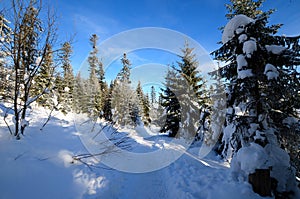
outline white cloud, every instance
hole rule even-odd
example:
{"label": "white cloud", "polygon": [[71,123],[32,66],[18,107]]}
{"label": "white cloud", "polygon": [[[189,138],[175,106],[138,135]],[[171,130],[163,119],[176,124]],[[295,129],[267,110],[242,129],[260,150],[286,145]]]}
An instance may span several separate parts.
{"label": "white cloud", "polygon": [[88,32],[93,32],[99,34],[108,34],[109,32],[108,27],[107,29],[104,25],[100,25],[100,23],[96,22],[90,17],[84,16],[85,15],[75,14],[74,17],[75,23],[80,30],[80,31],[84,30]]}

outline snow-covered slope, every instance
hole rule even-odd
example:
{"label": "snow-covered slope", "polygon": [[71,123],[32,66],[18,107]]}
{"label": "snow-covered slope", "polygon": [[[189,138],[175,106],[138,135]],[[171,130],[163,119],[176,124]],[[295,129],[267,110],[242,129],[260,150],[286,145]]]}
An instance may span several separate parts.
{"label": "snow-covered slope", "polygon": [[[112,169],[94,160],[96,167],[88,167],[73,160],[71,156],[87,153],[84,145],[79,138],[82,132],[77,131],[74,124],[72,115],[65,116],[59,113],[55,113],[46,127],[41,132],[40,128],[47,117],[46,110],[38,108],[30,114],[30,126],[27,130],[25,136],[18,141],[10,135],[3,121],[0,122],[0,199],[39,198],[49,199],[98,198],[191,198],[213,199],[218,198],[260,198],[257,194],[253,193],[250,185],[246,183],[241,183],[231,177],[230,169],[222,164],[214,154],[210,154],[205,160],[200,160],[197,156],[199,148],[194,147],[185,152],[180,158],[167,167],[156,171],[145,173],[127,173]],[[128,129],[126,133],[130,140],[132,152],[143,153],[155,150],[160,147],[163,139],[165,143],[170,142],[170,138],[163,136],[157,136],[157,133],[146,129],[136,129],[142,136],[135,134],[133,130]]]}

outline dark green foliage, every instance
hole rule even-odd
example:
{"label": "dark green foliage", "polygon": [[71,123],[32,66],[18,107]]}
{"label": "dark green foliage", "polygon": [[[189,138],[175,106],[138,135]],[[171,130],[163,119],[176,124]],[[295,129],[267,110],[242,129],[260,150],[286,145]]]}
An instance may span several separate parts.
{"label": "dark green foliage", "polygon": [[108,90],[108,92],[105,98],[104,103],[103,112],[103,116],[105,119],[106,120],[111,122],[112,120],[112,94],[114,86],[114,82],[112,81]]}
{"label": "dark green foliage", "polygon": [[163,89],[162,100],[162,105],[165,109],[166,113],[166,121],[164,125],[161,130],[161,132],[165,132],[170,131],[171,135],[175,135],[179,129],[179,125],[181,127],[180,132],[180,136],[184,137],[189,138],[195,137],[198,126],[200,109],[204,108],[206,100],[205,97],[205,84],[204,79],[200,75],[198,68],[198,63],[193,52],[194,49],[189,47],[188,43],[186,42],[184,47],[182,50],[182,55],[179,56],[181,60],[177,62],[178,67],[173,66],[174,71],[169,71],[166,78],[166,89]]}
{"label": "dark green foliage", "polygon": [[162,93],[161,96],[162,102],[161,104],[164,109],[165,120],[163,125],[160,130],[161,133],[165,132],[169,132],[169,136],[171,137],[175,137],[179,131],[179,127],[181,119],[181,113],[179,101],[174,92],[174,89],[175,91],[177,86],[176,82],[176,78],[178,78],[178,74],[175,70],[169,69],[165,79],[165,89],[162,89]]}
{"label": "dark green foliage", "polygon": [[70,59],[72,52],[72,48],[70,43],[69,42],[65,42],[62,46],[60,57],[62,61],[62,63],[61,67],[63,71],[62,78],[58,75],[56,79],[57,84],[55,85],[58,89],[58,94],[59,94],[58,98],[59,110],[66,114],[72,111],[73,104],[73,100],[74,80],[73,70],[72,68]]}
{"label": "dark green foliage", "polygon": [[150,114],[150,104],[148,94],[146,97],[144,94],[141,85],[140,81],[139,80],[136,90],[139,105],[139,109],[141,113],[140,112],[141,118],[142,120],[145,125],[149,125],[151,123]]}
{"label": "dark green foliage", "polygon": [[44,92],[36,101],[39,105],[45,107],[50,108],[53,106],[52,99],[52,90],[54,86],[54,75],[55,69],[53,60],[53,56],[52,47],[48,44],[46,52],[45,57],[38,71],[38,72],[34,78],[34,82],[33,87],[31,90],[31,96],[37,96]]}
{"label": "dark green foliage", "polygon": [[105,76],[102,62],[100,60],[98,57],[98,47],[97,49],[98,36],[94,33],[90,38],[90,44],[91,42],[92,49],[88,58],[89,68],[89,73],[90,71],[89,78],[87,84],[87,92],[88,96],[87,111],[86,113],[95,120],[95,119],[104,117],[103,116],[103,112],[105,100],[108,90],[107,85],[105,81]]}
{"label": "dark green foliage", "polygon": [[[227,114],[224,133],[228,133],[222,139],[223,143],[221,147],[224,158],[231,158],[240,148],[249,146],[253,142],[264,147],[269,144],[274,148],[279,148],[279,139],[288,137],[281,134],[288,131],[283,123],[284,119],[290,116],[297,117],[297,110],[299,106],[299,81],[300,75],[298,71],[298,67],[300,63],[300,53],[299,36],[293,37],[277,36],[276,33],[282,24],[272,25],[268,25],[268,19],[273,10],[262,12],[257,10],[263,1],[253,2],[255,1],[233,1],[233,7],[230,7],[230,13],[234,14],[245,14],[255,19],[250,21],[244,27],[240,27],[239,31],[235,31],[232,38],[224,43],[221,48],[212,53],[218,61],[226,61],[226,65],[218,70],[227,83],[227,105],[228,109]],[[290,168],[285,171],[286,176],[294,175]],[[282,166],[279,162],[273,164],[273,168]],[[275,189],[274,191],[276,197],[280,195]],[[252,48],[249,48],[248,44],[252,44]],[[234,19],[230,14],[228,17]],[[275,179],[281,181],[286,179]]]}
{"label": "dark green foliage", "polygon": [[117,78],[119,80],[122,82],[126,82],[131,83],[130,80],[130,71],[131,67],[130,69],[131,64],[128,58],[127,57],[126,53],[124,53],[122,58],[121,59],[122,64],[123,66],[120,72],[118,73]]}

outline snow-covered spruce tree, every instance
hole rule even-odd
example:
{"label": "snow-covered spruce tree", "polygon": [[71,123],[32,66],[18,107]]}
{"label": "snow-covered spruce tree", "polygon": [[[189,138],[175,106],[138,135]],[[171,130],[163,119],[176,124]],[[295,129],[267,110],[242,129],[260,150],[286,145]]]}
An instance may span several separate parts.
{"label": "snow-covered spruce tree", "polygon": [[81,73],[79,72],[76,76],[74,82],[74,88],[73,97],[74,111],[77,113],[88,113],[87,107],[88,97],[85,89],[87,85],[86,86],[86,81],[81,77]]}
{"label": "snow-covered spruce tree", "polygon": [[[195,58],[196,55],[193,52],[194,49],[189,47],[189,45],[186,41],[184,48],[182,50],[182,55],[179,56],[181,61],[177,61],[178,67],[173,67],[178,73],[178,75],[175,75],[175,81],[171,80],[176,84],[173,84],[174,87],[170,90],[165,90],[167,96],[168,95],[173,96],[170,91],[174,94],[180,104],[180,116],[181,120],[179,125],[180,135],[186,138],[195,138],[197,130],[199,124],[200,110],[201,109],[205,108],[205,101],[204,97],[205,91],[205,83],[203,78],[201,77],[198,68],[198,62]],[[161,132],[165,132],[166,128],[162,128]],[[168,104],[163,103],[164,107],[168,106]],[[163,99],[166,100],[166,96],[163,96]]]}
{"label": "snow-covered spruce tree", "polygon": [[52,45],[55,40],[55,18],[49,11],[47,17],[42,18],[42,4],[38,1],[33,1],[11,0],[12,4],[11,8],[13,11],[11,17],[9,26],[12,31],[11,38],[8,42],[8,44],[3,46],[8,53],[10,66],[13,74],[12,78],[13,86],[13,101],[14,121],[15,125],[14,132],[11,131],[18,140],[20,138],[20,134],[24,133],[25,129],[29,124],[26,118],[28,109],[31,103],[35,101],[47,91],[47,88],[42,89],[38,95],[30,96],[34,78],[38,72],[45,58],[47,50],[47,46]]}
{"label": "snow-covered spruce tree", "polygon": [[89,111],[91,117],[95,119],[99,117],[102,117],[103,113],[104,100],[107,94],[107,85],[104,79],[105,79],[104,73],[103,66],[102,62],[100,61],[98,57],[98,53],[99,51],[97,47],[98,37],[95,33],[90,38],[90,42],[92,46],[92,50],[88,58],[90,75],[89,76],[89,85],[88,87],[89,103],[88,107]]}
{"label": "snow-covered spruce tree", "polygon": [[70,59],[72,52],[72,48],[70,42],[64,42],[62,46],[60,54],[62,72],[63,72],[62,76],[58,75],[57,75],[56,79],[57,95],[57,107],[62,113],[66,114],[72,111],[73,105],[73,100],[74,80],[73,70]]}
{"label": "snow-covered spruce tree", "polygon": [[200,75],[200,71],[198,67],[199,64],[195,57],[194,49],[189,46],[188,42],[186,42],[182,51],[182,55],[178,57],[180,57],[182,61],[177,62],[180,69],[180,74],[183,81],[180,85],[182,90],[179,92],[183,94],[180,99],[181,103],[182,115],[181,113],[182,119],[182,128],[187,137],[191,138],[196,136],[195,127],[199,130],[198,125],[199,127],[199,117],[204,114],[200,114],[201,112],[205,112],[207,108],[207,93],[204,78]]}
{"label": "snow-covered spruce tree", "polygon": [[[277,196],[281,193],[291,192],[295,185],[293,169],[291,168],[288,154],[280,148],[278,138],[282,131],[282,123],[283,119],[290,115],[296,115],[296,108],[300,101],[294,96],[298,96],[299,82],[299,74],[296,69],[300,62],[299,55],[299,37],[288,37],[275,35],[281,25],[267,25],[269,16],[273,11],[261,12],[257,10],[263,1],[254,2],[250,0],[246,1],[232,1],[235,6],[230,12],[234,15],[225,27],[223,33],[222,40],[223,46],[219,49],[212,53],[217,60],[226,61],[228,64],[220,69],[221,74],[229,83],[227,86],[228,94],[226,123],[223,133],[223,156],[229,160],[233,157],[232,163],[232,167],[244,174],[250,174],[255,172],[255,169],[267,169],[271,168],[271,176],[274,180],[276,185],[274,192]],[[270,181],[264,186],[269,186],[266,190],[270,190]],[[263,193],[263,195],[270,195],[269,191]],[[251,164],[245,160],[251,158]],[[250,17],[242,14],[248,14]]]}
{"label": "snow-covered spruce tree", "polygon": [[9,25],[10,22],[6,19],[2,13],[0,13],[0,100],[3,100],[7,101],[11,100],[12,93],[13,87],[11,78],[12,76],[12,71],[8,64],[6,63],[9,56],[8,52],[5,46],[9,44],[10,43],[12,31]]}
{"label": "snow-covered spruce tree", "polygon": [[212,147],[214,146],[216,150],[220,150],[221,141],[220,139],[220,135],[222,132],[224,126],[224,122],[226,109],[226,99],[224,82],[221,77],[218,69],[210,74],[213,81],[207,94],[208,98],[206,102],[207,106],[202,109],[200,117],[200,124],[199,128],[198,137],[208,146]]}
{"label": "snow-covered spruce tree", "polygon": [[40,106],[46,107],[50,108],[53,107],[53,101],[51,93],[51,91],[54,86],[54,82],[55,78],[54,77],[55,67],[53,61],[53,55],[52,48],[49,44],[46,48],[46,52],[44,60],[40,67],[38,72],[36,76],[34,77],[33,82],[33,87],[31,90],[31,96],[35,96],[39,94],[41,90],[46,89],[45,94],[39,97],[36,101]]}
{"label": "snow-covered spruce tree", "polygon": [[181,119],[180,105],[178,99],[174,93],[177,88],[177,85],[179,76],[177,72],[173,69],[169,68],[167,74],[165,78],[164,88],[162,90],[161,97],[162,101],[161,104],[164,109],[161,120],[165,120],[162,126],[161,127],[160,132],[163,133],[167,132],[171,138],[172,137],[179,136],[178,132],[179,132],[180,123]]}
{"label": "snow-covered spruce tree", "polygon": [[112,99],[112,94],[114,86],[114,82],[116,81],[111,81],[109,88],[107,92],[107,94],[104,100],[103,114],[103,118],[104,117],[106,121],[108,121],[112,122],[112,103],[111,105]]}
{"label": "snow-covered spruce tree", "polygon": [[140,81],[139,81],[136,89],[136,93],[138,98],[138,106],[139,108],[142,121],[144,124],[145,125],[149,125],[151,122],[149,113],[150,111],[150,104],[149,99],[147,94],[146,96],[143,92]]}
{"label": "snow-covered spruce tree", "polygon": [[[150,106],[149,115],[151,122],[151,124],[158,126],[162,126],[162,123],[164,119],[162,118],[161,117],[164,111],[162,106],[161,103],[162,103],[161,98],[161,94],[156,92],[156,91],[154,86],[151,86],[150,97],[150,101],[149,99]],[[157,98],[158,95],[158,100]]]}
{"label": "snow-covered spruce tree", "polygon": [[133,126],[137,125],[140,120],[139,115],[138,103],[138,99],[135,90],[131,89],[130,72],[130,67],[131,63],[124,52],[123,58],[121,60],[123,66],[121,70],[118,74],[113,87],[111,103],[112,107],[112,121],[121,126],[124,126],[129,125]]}
{"label": "snow-covered spruce tree", "polygon": [[163,126],[163,124],[165,120],[164,107],[162,105],[163,101],[162,100],[162,93],[158,93],[158,99],[156,103],[152,106],[151,105],[150,114],[151,124],[158,126]]}
{"label": "snow-covered spruce tree", "polygon": [[181,135],[188,138],[194,138],[199,125],[199,121],[200,115],[199,111],[204,112],[206,109],[207,104],[206,103],[207,99],[206,92],[206,87],[204,79],[200,74],[200,70],[198,68],[199,64],[195,57],[196,55],[193,48],[189,47],[189,43],[186,41],[183,49],[181,49],[182,53],[183,54],[179,56],[182,61],[177,62],[178,66],[179,66],[180,80],[181,83],[178,84],[178,88],[179,92],[175,93],[177,94],[180,101],[181,109],[181,128],[182,130]]}
{"label": "snow-covered spruce tree", "polygon": [[151,93],[150,98],[151,96],[150,100],[152,101],[150,101],[151,103],[152,108],[157,101],[156,98],[156,94],[155,87],[153,86],[151,86]]}

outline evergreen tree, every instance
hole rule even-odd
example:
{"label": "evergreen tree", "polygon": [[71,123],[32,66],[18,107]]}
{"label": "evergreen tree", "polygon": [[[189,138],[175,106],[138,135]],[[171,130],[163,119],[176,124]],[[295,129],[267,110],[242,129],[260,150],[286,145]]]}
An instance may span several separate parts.
{"label": "evergreen tree", "polygon": [[60,57],[62,61],[63,76],[61,77],[58,76],[56,80],[57,82],[56,86],[58,87],[58,91],[59,97],[58,95],[59,110],[66,114],[71,111],[72,111],[73,104],[73,100],[74,80],[73,70],[72,68],[70,59],[72,52],[72,48],[70,43],[69,42],[65,42],[62,46]]}
{"label": "evergreen tree", "polygon": [[180,81],[178,85],[178,89],[180,94],[179,98],[181,107],[181,124],[182,136],[188,138],[192,138],[196,136],[197,127],[199,124],[200,113],[199,112],[200,110],[204,111],[207,107],[206,101],[207,101],[206,91],[206,87],[205,82],[198,69],[198,62],[195,57],[197,55],[193,53],[194,48],[190,48],[188,42],[186,42],[183,49],[181,49],[183,55],[180,55],[181,61],[177,62],[179,67]]}
{"label": "evergreen tree", "polygon": [[231,3],[230,4],[226,4],[226,7],[229,13],[225,14],[227,19],[231,19],[235,16],[241,14],[245,15],[251,18],[254,18],[259,15],[263,14],[263,11],[259,9],[264,1],[265,0],[259,0],[255,1],[251,0],[238,0],[240,1],[234,0],[230,0]]}
{"label": "evergreen tree", "polygon": [[89,98],[89,104],[88,104],[90,116],[95,119],[99,117],[102,117],[103,113],[104,103],[107,93],[107,85],[105,81],[103,66],[102,62],[100,61],[98,57],[98,53],[99,51],[97,47],[98,37],[95,33],[90,38],[90,42],[92,46],[92,50],[88,58],[90,75],[89,76],[89,84],[88,88]]}
{"label": "evergreen tree", "polygon": [[180,105],[178,100],[174,92],[177,88],[177,83],[178,74],[175,70],[169,69],[165,78],[165,88],[161,90],[163,93],[161,95],[162,102],[161,104],[163,108],[164,106],[164,114],[161,116],[166,119],[165,120],[160,130],[161,133],[168,132],[170,137],[176,137],[179,130],[179,127],[181,119]]}
{"label": "evergreen tree", "polygon": [[112,117],[114,122],[122,126],[130,125],[135,126],[133,125],[137,125],[140,120],[139,118],[138,101],[136,93],[131,87],[130,74],[130,62],[127,58],[125,52],[121,61],[123,65],[123,66],[120,72],[118,73],[117,78],[115,81],[114,86],[112,93],[112,97],[111,101],[112,107]]}
{"label": "evergreen tree", "polygon": [[120,72],[118,73],[117,78],[119,80],[122,82],[126,82],[130,84],[131,83],[130,78],[130,71],[131,67],[130,69],[131,64],[129,59],[127,57],[126,53],[124,53],[122,58],[121,59],[121,60],[123,66]]}
{"label": "evergreen tree", "polygon": [[151,106],[153,107],[156,102],[156,92],[154,86],[151,86]]}
{"label": "evergreen tree", "polygon": [[11,73],[12,70],[9,68],[8,64],[6,64],[8,56],[8,52],[6,48],[4,46],[9,44],[12,35],[12,31],[8,24],[10,23],[0,12],[0,99],[7,100],[12,97],[13,86],[11,83],[12,74]]}
{"label": "evergreen tree", "polygon": [[144,95],[141,85],[140,81],[139,81],[137,86],[136,91],[139,102],[139,109],[141,113],[141,118],[144,124],[147,125],[151,122],[149,113],[150,111],[150,106],[149,97]]}
{"label": "evergreen tree", "polygon": [[88,113],[87,106],[87,104],[86,104],[88,100],[87,97],[87,95],[85,87],[87,86],[84,79],[81,77],[81,73],[80,72],[76,75],[74,85],[74,91],[73,95],[74,101],[73,100],[74,107],[74,111],[76,111],[78,113]]}
{"label": "evergreen tree", "polygon": [[54,86],[54,74],[55,70],[53,61],[53,57],[52,46],[48,45],[46,50],[46,54],[37,74],[34,78],[34,82],[33,87],[31,91],[31,96],[36,96],[43,92],[45,93],[36,100],[36,102],[40,105],[44,107],[48,107],[49,108],[53,106],[52,100],[51,97],[51,91]]}
{"label": "evergreen tree", "polygon": [[[168,115],[167,116],[166,122],[160,132],[165,132],[171,128],[166,126],[173,126],[172,135],[175,135],[173,131],[180,130],[180,136],[190,139],[193,139],[196,135],[197,131],[197,127],[199,124],[199,113],[200,109],[204,109],[206,105],[205,103],[206,99],[204,98],[205,90],[205,84],[204,80],[197,69],[198,63],[193,52],[194,49],[189,47],[188,43],[186,42],[184,47],[182,50],[182,55],[179,56],[181,60],[177,62],[178,66],[177,68],[173,66],[173,69],[177,71],[177,74],[173,74],[169,70],[169,73],[166,78],[168,82],[166,83],[171,85],[170,89],[165,89],[162,96],[163,100],[163,105],[167,111]],[[174,110],[174,108],[178,108],[181,110]],[[175,122],[171,121],[173,120],[167,118],[173,118]],[[172,110],[171,113],[168,109]],[[176,123],[180,120],[179,124]]]}
{"label": "evergreen tree", "polygon": [[[270,158],[280,151],[278,140],[275,134],[281,134],[282,123],[283,119],[290,115],[296,115],[296,108],[299,103],[296,92],[299,87],[299,74],[296,67],[300,64],[299,53],[299,37],[287,37],[275,35],[281,25],[280,24],[268,26],[268,19],[273,10],[262,12],[258,10],[262,1],[255,2],[250,1],[232,1],[234,10],[229,11],[234,14],[240,14],[233,17],[225,27],[222,38],[223,46],[213,53],[217,60],[226,61],[228,64],[220,69],[220,74],[229,82],[228,86],[227,115],[223,137],[223,156],[229,159],[233,156],[243,147],[253,146],[253,143],[262,146]],[[287,185],[291,178],[292,174],[291,169],[287,166],[289,162],[274,161],[267,164],[273,167],[271,174],[278,182],[277,187],[277,191],[282,192],[291,191]],[[280,172],[285,167],[284,177],[278,176],[276,172]]]}
{"label": "evergreen tree", "polygon": [[107,94],[105,98],[103,110],[103,115],[105,119],[106,120],[111,122],[112,120],[112,94],[114,87],[114,81],[112,81],[108,90]]}

